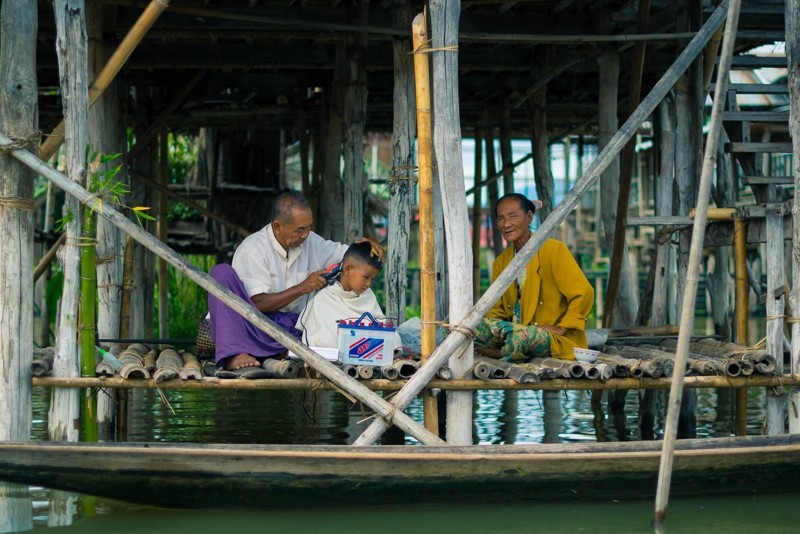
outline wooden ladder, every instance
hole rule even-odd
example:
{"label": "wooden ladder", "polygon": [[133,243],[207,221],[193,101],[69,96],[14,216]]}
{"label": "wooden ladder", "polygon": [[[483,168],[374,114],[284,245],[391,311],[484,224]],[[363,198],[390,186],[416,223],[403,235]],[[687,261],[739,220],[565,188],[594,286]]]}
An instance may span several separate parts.
{"label": "wooden ladder", "polygon": [[[729,140],[724,146],[725,152],[732,154],[744,173],[742,183],[750,186],[758,203],[767,203],[767,190],[769,186],[780,185],[790,185],[795,182],[791,176],[773,174],[773,154],[792,154],[792,145],[787,135],[786,140],[772,141],[772,134],[782,135],[788,131],[789,115],[788,111],[771,109],[751,110],[741,110],[740,105],[740,96],[751,95],[788,95],[788,88],[785,82],[772,84],[755,83],[749,84],[730,84],[726,96],[726,110],[723,114],[723,125]],[[785,57],[738,56],[734,59],[732,68],[737,69],[778,68],[787,66]],[[759,131],[763,134],[754,140]],[[713,83],[710,92],[715,92]]]}

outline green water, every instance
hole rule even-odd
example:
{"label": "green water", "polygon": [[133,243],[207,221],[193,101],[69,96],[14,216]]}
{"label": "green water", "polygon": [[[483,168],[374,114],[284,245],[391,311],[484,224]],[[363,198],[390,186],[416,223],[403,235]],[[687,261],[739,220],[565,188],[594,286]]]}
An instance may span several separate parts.
{"label": "green water", "polygon": [[[517,533],[524,532],[579,533],[603,532],[616,533],[645,533],[655,531],[651,521],[653,506],[651,501],[540,504],[499,506],[441,507],[402,507],[402,494],[390,506],[341,510],[312,509],[299,511],[243,512],[168,511],[118,505],[101,505],[97,516],[81,519],[69,527],[61,528],[57,532],[78,533],[168,533],[172,534],[267,533],[297,532],[308,533],[395,533],[410,534],[433,533]],[[699,533],[769,533],[798,532],[800,527],[791,513],[800,495],[753,496],[712,499],[675,500],[671,502],[666,528],[666,532]]]}

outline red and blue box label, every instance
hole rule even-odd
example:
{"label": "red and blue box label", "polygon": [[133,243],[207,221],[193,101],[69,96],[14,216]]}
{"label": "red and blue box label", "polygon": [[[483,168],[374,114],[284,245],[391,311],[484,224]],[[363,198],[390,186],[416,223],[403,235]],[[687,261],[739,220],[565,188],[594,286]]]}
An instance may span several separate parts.
{"label": "red and blue box label", "polygon": [[[350,322],[340,322],[338,328],[340,361],[344,364],[357,365],[386,366],[391,365],[393,359],[395,328],[376,321],[367,311],[358,320]],[[368,316],[369,322],[365,321]]]}

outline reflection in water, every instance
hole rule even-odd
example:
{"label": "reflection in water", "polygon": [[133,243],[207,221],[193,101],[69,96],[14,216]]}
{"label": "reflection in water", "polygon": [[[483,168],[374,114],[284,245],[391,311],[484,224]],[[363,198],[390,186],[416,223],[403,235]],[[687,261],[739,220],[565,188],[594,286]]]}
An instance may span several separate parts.
{"label": "reflection in water", "polygon": [[31,497],[27,486],[0,481],[0,533],[13,532],[18,532],[33,529],[33,514]]}

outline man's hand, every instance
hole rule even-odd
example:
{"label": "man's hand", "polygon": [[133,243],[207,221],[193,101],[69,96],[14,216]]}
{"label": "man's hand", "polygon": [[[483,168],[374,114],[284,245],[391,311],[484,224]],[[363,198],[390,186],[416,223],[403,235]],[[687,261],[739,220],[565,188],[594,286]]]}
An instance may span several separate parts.
{"label": "man's hand", "polygon": [[327,269],[322,269],[324,270],[315,271],[309,274],[309,276],[297,286],[301,294],[303,295],[312,293],[321,289],[327,285],[327,281],[323,275],[328,273]]}
{"label": "man's hand", "polygon": [[554,334],[559,336],[563,336],[567,333],[567,329],[563,327],[548,325],[542,325],[540,327]]}
{"label": "man's hand", "polygon": [[357,243],[369,242],[371,246],[371,255],[376,257],[382,262],[384,258],[384,251],[382,246],[376,239],[369,237],[362,237],[354,242]]}

